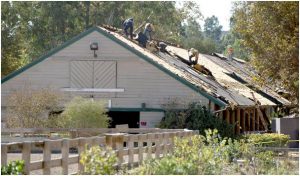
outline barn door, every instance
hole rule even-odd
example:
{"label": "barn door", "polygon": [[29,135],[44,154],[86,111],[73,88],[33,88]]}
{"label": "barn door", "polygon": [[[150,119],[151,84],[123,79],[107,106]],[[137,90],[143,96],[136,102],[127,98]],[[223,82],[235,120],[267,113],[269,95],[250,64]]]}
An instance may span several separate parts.
{"label": "barn door", "polygon": [[70,86],[73,88],[93,88],[93,61],[72,61],[71,64],[70,82]]}
{"label": "barn door", "polygon": [[70,84],[71,88],[116,88],[116,62],[112,61],[72,61],[71,63]]}
{"label": "barn door", "polygon": [[116,62],[112,61],[94,61],[94,76],[93,80],[94,88],[116,88]]}

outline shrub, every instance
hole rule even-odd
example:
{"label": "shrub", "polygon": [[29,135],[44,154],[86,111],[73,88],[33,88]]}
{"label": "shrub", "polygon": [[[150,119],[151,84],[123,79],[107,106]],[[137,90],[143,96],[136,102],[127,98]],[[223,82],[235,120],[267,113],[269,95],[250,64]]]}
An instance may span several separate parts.
{"label": "shrub", "polygon": [[80,163],[84,165],[84,170],[82,174],[89,175],[109,175],[116,174],[116,169],[114,168],[114,164],[116,164],[117,160],[116,154],[113,152],[111,148],[102,148],[98,146],[95,146],[88,149],[86,145],[86,148],[84,152],[80,154]]}
{"label": "shrub", "polygon": [[174,143],[174,149],[173,153],[161,159],[152,159],[145,162],[139,167],[128,172],[129,174],[140,175],[162,175],[166,174],[173,175],[213,175],[211,174],[223,175],[230,174],[228,175],[255,174],[298,174],[298,162],[294,162],[286,160],[282,161],[280,158],[276,158],[274,153],[270,151],[263,151],[259,149],[252,143],[248,143],[245,139],[237,140],[233,140],[229,138],[221,138],[217,130],[205,130],[206,136],[194,136],[189,139],[185,139],[175,138]]}
{"label": "shrub", "polygon": [[265,133],[263,134],[253,134],[245,135],[245,138],[250,142],[254,144],[259,145],[266,147],[280,147],[287,146],[288,143],[290,138],[289,135],[280,134],[274,133]]}
{"label": "shrub", "polygon": [[222,169],[227,163],[227,156],[225,151],[224,153],[224,147],[227,141],[220,141],[219,137],[216,130],[214,131],[208,130],[210,131],[206,131],[207,136],[206,137],[199,135],[192,136],[190,139],[185,139],[175,138],[174,143],[174,149],[173,154],[165,157],[159,160],[155,159],[148,160],[141,166],[129,172],[131,174],[159,175],[184,175],[207,174],[222,174]]}
{"label": "shrub", "polygon": [[174,143],[174,153],[163,158],[159,160],[157,159],[152,159],[148,160],[141,166],[137,168],[130,171],[130,174],[139,175],[139,174],[146,175],[194,175],[198,173],[199,153],[198,146],[202,145],[204,140],[203,136],[193,136],[190,140],[186,139],[181,139],[175,138]]}
{"label": "shrub", "polygon": [[24,161],[22,160],[16,160],[18,161],[14,161],[7,163],[9,164],[5,166],[1,166],[1,175],[20,175],[24,174]]}
{"label": "shrub", "polygon": [[65,111],[61,114],[62,126],[68,128],[106,128],[108,127],[110,118],[106,115],[107,110],[106,110],[103,102],[101,101],[97,101],[90,99],[85,99],[81,97],[75,97],[75,98],[71,100],[71,102],[66,105]]}
{"label": "shrub", "polygon": [[193,130],[199,130],[200,135],[205,135],[205,129],[217,129],[222,137],[231,137],[231,138],[235,137],[234,130],[234,126],[230,124],[218,117],[217,117],[208,110],[205,106],[201,106],[201,104],[199,103],[190,103],[187,109],[183,110],[175,110],[170,108],[166,109],[165,117],[163,118],[158,127],[163,128],[167,128],[171,129],[178,128],[187,128]]}
{"label": "shrub", "polygon": [[60,97],[59,93],[54,91],[50,89],[46,89],[34,90],[28,87],[25,87],[13,93],[8,101],[7,126],[9,128],[33,128],[44,127],[47,122],[48,118],[48,112],[58,109]]}

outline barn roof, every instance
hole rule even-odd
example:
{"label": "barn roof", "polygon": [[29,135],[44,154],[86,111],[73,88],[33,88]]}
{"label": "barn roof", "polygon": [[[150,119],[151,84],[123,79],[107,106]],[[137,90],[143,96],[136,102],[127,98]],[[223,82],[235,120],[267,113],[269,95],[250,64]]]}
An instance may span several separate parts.
{"label": "barn roof", "polygon": [[220,106],[223,107],[227,105],[240,106],[254,106],[256,102],[253,97],[258,100],[261,105],[267,105],[272,106],[281,104],[289,106],[290,102],[281,97],[270,89],[264,87],[264,89],[253,85],[250,78],[251,67],[247,66],[247,64],[237,60],[233,61],[224,60],[221,55],[212,56],[200,54],[199,63],[203,65],[211,71],[214,78],[205,75],[198,72],[177,58],[187,59],[187,51],[184,49],[168,45],[167,50],[174,54],[170,55],[162,52],[153,53],[142,47],[116,32],[100,27],[94,27],[80,34],[44,55],[33,62],[10,74],[2,79],[0,83],[3,83],[28,69],[54,54],[84,37],[92,32],[96,31],[104,35],[125,48],[169,75]]}
{"label": "barn roof", "polygon": [[218,99],[228,105],[239,106],[255,106],[258,101],[260,105],[268,106],[285,105],[290,105],[290,102],[279,95],[270,88],[266,87],[259,87],[253,82],[251,77],[255,74],[254,69],[242,60],[235,58],[234,60],[230,61],[221,54],[214,54],[214,56],[200,54],[199,64],[203,65],[211,71],[214,78],[210,77],[199,72],[183,62],[181,59],[188,60],[188,51],[182,48],[168,45],[166,49],[174,55],[167,54],[159,51],[155,53],[153,53],[135,43],[118,33],[104,28],[99,28],[112,35],[120,41],[124,42],[126,45],[141,53],[155,63],[176,75],[177,79],[182,78],[186,81],[197,87],[200,92],[205,92],[215,99]]}

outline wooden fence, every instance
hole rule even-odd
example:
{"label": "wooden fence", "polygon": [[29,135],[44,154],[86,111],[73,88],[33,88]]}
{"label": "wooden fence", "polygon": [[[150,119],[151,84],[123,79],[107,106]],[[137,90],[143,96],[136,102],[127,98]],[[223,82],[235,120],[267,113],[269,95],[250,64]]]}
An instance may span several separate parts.
{"label": "wooden fence", "polygon": [[[83,171],[83,166],[79,163],[80,159],[80,153],[84,150],[86,145],[89,147],[94,146],[99,146],[103,147],[108,146],[112,147],[115,151],[118,158],[117,167],[125,166],[131,168],[140,164],[144,160],[150,158],[160,158],[171,152],[173,148],[173,140],[174,136],[183,138],[198,134],[198,131],[176,131],[172,130],[169,132],[165,131],[152,133],[138,134],[114,133],[108,133],[103,136],[86,137],[82,137],[70,139],[47,140],[36,142],[26,142],[1,144],[1,165],[7,165],[8,154],[10,151],[18,149],[22,151],[22,158],[25,162],[25,174],[29,174],[33,171],[42,169],[44,174],[48,175],[51,174],[51,168],[58,167],[62,168],[62,174],[73,174]],[[38,161],[31,161],[31,157],[33,148],[40,148],[43,152],[43,159]],[[69,173],[69,165],[78,163],[78,171],[74,173]],[[61,151],[61,157],[53,159],[51,156],[54,150],[58,150]],[[77,149],[78,153],[70,155],[70,148]]]}

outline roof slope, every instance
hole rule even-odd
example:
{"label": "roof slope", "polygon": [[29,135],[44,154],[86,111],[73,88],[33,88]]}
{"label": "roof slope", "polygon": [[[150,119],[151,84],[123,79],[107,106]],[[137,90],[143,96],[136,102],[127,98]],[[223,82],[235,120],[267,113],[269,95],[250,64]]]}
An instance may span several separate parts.
{"label": "roof slope", "polygon": [[118,33],[102,28],[101,29],[109,33],[135,50],[146,56],[148,61],[150,59],[151,63],[157,66],[161,66],[177,76],[177,79],[181,78],[197,87],[202,93],[205,92],[215,98],[234,106],[254,106],[256,103],[255,99],[262,105],[269,106],[284,105],[288,105],[291,103],[271,90],[261,90],[264,89],[251,84],[251,74],[253,69],[237,59],[233,61],[224,60],[219,57],[200,54],[199,63],[209,69],[212,73],[216,80],[209,77],[196,71],[191,67],[179,60],[176,55],[183,59],[188,60],[187,50],[180,48],[168,45],[167,50],[174,54],[174,56],[161,52],[153,53],[142,47]]}
{"label": "roof slope", "polygon": [[[246,63],[235,59],[230,61],[223,56],[218,54],[215,56],[200,54],[198,63],[204,66],[210,70],[218,83],[227,88],[227,90],[232,91],[236,93],[244,96],[253,101],[254,101],[254,98],[259,101],[260,105],[268,105],[272,106],[279,105],[290,105],[290,102],[282,97],[276,93],[271,89],[267,87],[260,87],[253,82],[251,77],[256,74],[253,68],[252,68]],[[168,50],[185,59],[188,61],[187,50],[178,47],[168,46]],[[240,100],[236,100],[237,102]]]}

